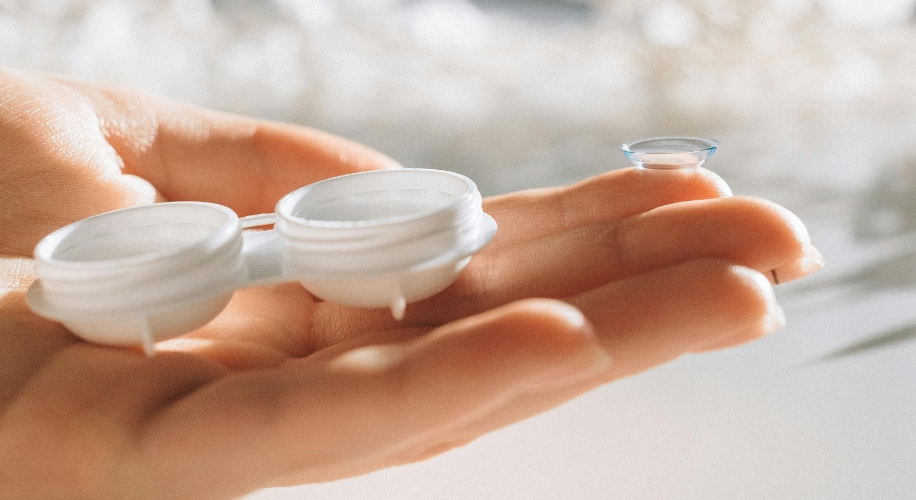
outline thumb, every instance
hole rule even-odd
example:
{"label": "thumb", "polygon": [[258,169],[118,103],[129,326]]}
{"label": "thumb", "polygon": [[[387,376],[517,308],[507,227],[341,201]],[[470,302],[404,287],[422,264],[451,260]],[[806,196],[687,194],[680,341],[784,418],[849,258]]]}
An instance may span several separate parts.
{"label": "thumb", "polygon": [[98,118],[78,94],[71,89],[52,80],[21,72],[3,71],[0,75],[0,163],[0,248],[0,254],[30,256],[33,247],[44,235],[71,222],[102,212],[133,205],[154,202],[157,192],[149,183],[137,177],[121,175],[121,159],[108,143],[99,126]]}

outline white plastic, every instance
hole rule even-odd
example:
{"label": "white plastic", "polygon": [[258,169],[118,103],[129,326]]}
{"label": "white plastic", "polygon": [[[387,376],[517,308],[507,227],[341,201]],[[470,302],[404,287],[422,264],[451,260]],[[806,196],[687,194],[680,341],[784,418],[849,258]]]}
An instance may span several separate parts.
{"label": "white plastic", "polygon": [[[40,315],[56,320],[87,341],[117,345],[142,345],[152,355],[155,342],[184,334],[207,323],[223,309],[236,289],[254,285],[298,280],[317,297],[357,307],[389,307],[397,318],[403,317],[405,304],[430,297],[452,284],[473,254],[489,242],[497,231],[494,220],[482,212],[480,192],[469,178],[450,172],[421,169],[406,169],[366,172],[333,178],[301,188],[280,200],[275,213],[241,218],[225,206],[208,203],[192,202],[163,203],[114,211],[78,221],[45,237],[35,248],[37,279],[28,291],[28,305]],[[268,225],[276,221],[276,230],[242,232],[244,228]]]}
{"label": "white plastic", "polygon": [[87,340],[107,344],[127,345],[141,343],[150,351],[154,342],[188,332],[206,323],[224,307],[244,272],[240,250],[242,245],[241,228],[236,214],[226,207],[213,204],[188,202],[158,204],[115,211],[78,221],[47,236],[37,245],[35,250],[37,281],[29,288],[28,303],[38,314],[60,321],[72,331]]}
{"label": "white plastic", "polygon": [[395,317],[402,317],[404,304],[430,297],[451,284],[468,261],[469,256],[483,247],[495,235],[496,223],[481,211],[481,194],[470,179],[450,172],[430,170],[396,170],[367,172],[334,178],[307,186],[288,195],[278,203],[276,229],[284,241],[286,253],[284,275],[297,277],[309,291],[322,299],[360,307],[390,307]]}

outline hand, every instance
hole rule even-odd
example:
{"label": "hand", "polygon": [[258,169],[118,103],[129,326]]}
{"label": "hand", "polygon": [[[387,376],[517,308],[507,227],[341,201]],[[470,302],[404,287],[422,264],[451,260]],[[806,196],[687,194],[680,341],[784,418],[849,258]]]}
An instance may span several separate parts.
{"label": "hand", "polygon": [[331,176],[367,169],[398,167],[392,160],[363,146],[318,131],[202,110],[132,90],[7,70],[0,73],[0,211],[1,292],[0,297],[0,493],[20,498],[229,498],[261,487],[333,480],[430,457],[500,427],[549,409],[601,384],[646,370],[683,354],[739,344],[771,332],[784,324],[768,276],[787,281],[813,272],[822,264],[801,222],[787,210],[761,199],[730,197],[726,183],[708,171],[681,172],[615,171],[568,187],[521,192],[487,199],[483,208],[499,222],[499,234],[446,292],[408,307],[406,319],[396,323],[387,311],[355,309],[317,300],[296,283],[240,290],[217,319],[187,336],[158,344],[158,355],[149,359],[139,351],[83,343],[59,325],[34,316],[23,303],[24,287],[32,280],[29,253],[42,236],[62,225],[107,210],[153,201],[194,199],[225,204],[243,215],[270,211],[278,198],[302,185]]}

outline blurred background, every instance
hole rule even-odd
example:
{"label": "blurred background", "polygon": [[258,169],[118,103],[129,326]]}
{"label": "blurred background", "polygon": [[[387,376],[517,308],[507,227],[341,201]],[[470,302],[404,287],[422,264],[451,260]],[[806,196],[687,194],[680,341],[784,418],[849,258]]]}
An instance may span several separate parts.
{"label": "blurred background", "polygon": [[313,126],[367,143],[410,166],[450,169],[473,177],[485,194],[567,183],[626,165],[619,144],[646,136],[687,135],[718,138],[722,148],[706,165],[727,179],[737,194],[764,196],[784,204],[804,219],[829,266],[812,278],[777,289],[790,324],[771,338],[725,352],[685,357],[648,373],[602,388],[554,411],[493,434],[430,461],[334,483],[261,491],[246,499],[559,499],[837,499],[916,498],[916,207],[916,0],[252,0],[0,0],[0,64],[133,85],[205,106]]}

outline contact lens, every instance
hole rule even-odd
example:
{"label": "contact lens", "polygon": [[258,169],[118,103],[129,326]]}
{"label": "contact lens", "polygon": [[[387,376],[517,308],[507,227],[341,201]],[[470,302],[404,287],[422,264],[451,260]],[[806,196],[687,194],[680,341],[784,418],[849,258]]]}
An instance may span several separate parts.
{"label": "contact lens", "polygon": [[718,141],[710,139],[685,137],[663,137],[640,140],[635,142],[622,144],[622,149],[625,155],[636,167],[655,170],[666,170],[693,169],[702,165],[708,157],[714,153],[718,146]]}

